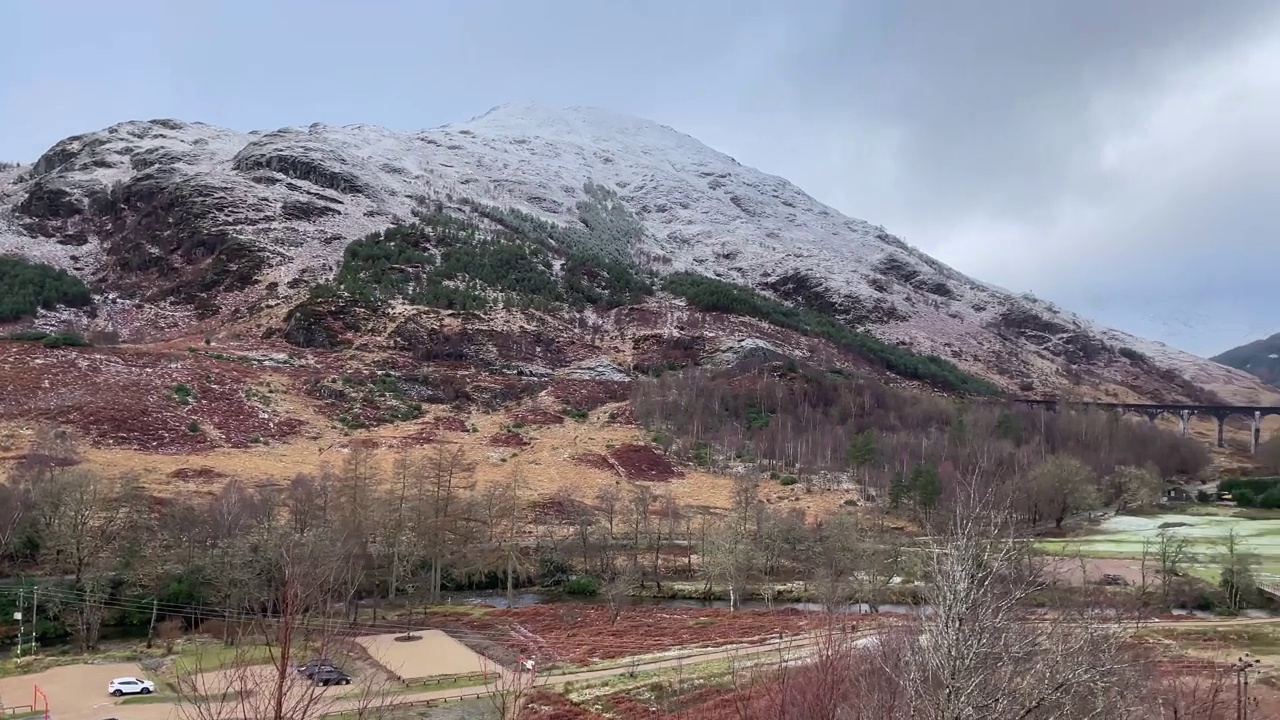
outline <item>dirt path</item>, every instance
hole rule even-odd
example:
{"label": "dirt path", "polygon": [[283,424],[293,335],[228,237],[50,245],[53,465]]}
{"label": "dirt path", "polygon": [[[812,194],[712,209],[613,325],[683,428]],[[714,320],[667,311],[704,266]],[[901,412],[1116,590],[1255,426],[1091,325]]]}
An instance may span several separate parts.
{"label": "dirt path", "polygon": [[[597,670],[588,670],[537,677],[534,684],[539,687],[556,688],[566,684],[604,679],[635,673],[697,665],[724,659],[753,657],[784,649],[802,649],[816,644],[820,639],[815,632],[741,647],[700,652],[690,648],[691,654],[680,657],[629,664]],[[389,702],[398,706],[450,701],[491,694],[501,689],[501,682],[445,690],[398,694]],[[1216,628],[1275,623],[1280,623],[1280,618],[1239,618],[1224,620],[1175,620],[1161,619],[1150,621],[1145,625],[1177,628]],[[126,706],[117,715],[133,720],[179,720],[178,707],[170,702]],[[77,712],[54,707],[56,720],[99,720],[105,709],[102,703]],[[325,714],[359,709],[359,701],[336,699],[325,706]],[[855,639],[875,636],[883,628],[874,627],[849,633]],[[219,712],[219,716],[234,717],[231,713]],[[501,674],[509,678],[511,674],[501,669]]]}

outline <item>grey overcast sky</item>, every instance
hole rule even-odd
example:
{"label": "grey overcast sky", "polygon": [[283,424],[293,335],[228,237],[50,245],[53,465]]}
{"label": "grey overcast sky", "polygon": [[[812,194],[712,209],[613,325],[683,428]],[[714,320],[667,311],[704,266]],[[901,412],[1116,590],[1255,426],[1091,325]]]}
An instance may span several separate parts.
{"label": "grey overcast sky", "polygon": [[32,160],[58,139],[128,119],[175,117],[248,130],[301,124],[366,122],[408,131],[467,119],[506,101],[597,106],[670,124],[749,165],[784,176],[842,212],[880,224],[964,272],[1017,291],[1028,291],[1111,325],[1207,355],[1280,329],[1280,88],[1280,2],[1253,0],[873,0],[682,0],[548,0],[359,0],[113,0],[0,1],[0,159]]}

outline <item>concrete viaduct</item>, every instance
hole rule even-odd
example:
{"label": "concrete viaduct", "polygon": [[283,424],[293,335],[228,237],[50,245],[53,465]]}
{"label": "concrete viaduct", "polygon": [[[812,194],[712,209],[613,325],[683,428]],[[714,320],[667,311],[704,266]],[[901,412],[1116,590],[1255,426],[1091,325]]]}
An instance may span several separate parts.
{"label": "concrete viaduct", "polygon": [[[1262,419],[1268,416],[1280,416],[1280,406],[1249,406],[1148,403],[1117,403],[1084,401],[1061,403],[1073,408],[1109,410],[1123,414],[1132,413],[1147,417],[1153,424],[1163,413],[1178,417],[1182,435],[1186,436],[1189,419],[1194,415],[1213,417],[1217,422],[1217,447],[1225,447],[1224,426],[1227,418],[1236,415],[1250,419],[1252,424],[1251,441],[1251,452],[1255,453],[1261,441]],[[1033,399],[1018,399],[1014,402],[1055,412],[1061,404],[1059,400]]]}

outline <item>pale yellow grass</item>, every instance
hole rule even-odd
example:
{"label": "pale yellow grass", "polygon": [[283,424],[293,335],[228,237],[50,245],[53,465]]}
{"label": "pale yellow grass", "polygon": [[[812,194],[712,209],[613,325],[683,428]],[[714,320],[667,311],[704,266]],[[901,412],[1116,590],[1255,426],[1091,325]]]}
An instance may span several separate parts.
{"label": "pale yellow grass", "polygon": [[369,654],[389,671],[405,679],[411,679],[442,676],[466,675],[483,672],[485,668],[480,656],[442,631],[436,630],[422,630],[414,633],[418,640],[404,642],[396,641],[404,635],[400,633],[360,637],[356,640],[368,650]]}
{"label": "pale yellow grass", "polygon": [[[563,487],[571,490],[575,498],[588,500],[604,487],[628,484],[617,472],[585,467],[572,459],[586,453],[606,453],[611,447],[647,441],[642,429],[604,424],[609,408],[597,410],[587,422],[566,421],[563,425],[521,429],[532,444],[521,449],[490,446],[487,438],[502,431],[511,422],[504,413],[473,413],[465,420],[477,432],[449,432],[432,430],[432,418],[445,415],[438,412],[417,421],[385,426],[369,431],[347,433],[318,417],[310,419],[301,408],[299,414],[311,422],[312,433],[284,443],[238,449],[225,448],[197,454],[173,456],[116,448],[84,448],[85,464],[107,474],[136,474],[146,486],[156,492],[213,493],[223,484],[222,480],[177,481],[168,476],[181,468],[207,468],[224,475],[259,484],[268,483],[283,484],[299,473],[317,473],[325,466],[340,467],[352,442],[373,442],[387,448],[381,455],[387,471],[396,453],[395,447],[408,443],[416,432],[429,430],[436,433],[441,444],[462,446],[477,465],[475,476],[479,483],[510,479],[517,470],[522,474],[521,495],[527,499],[547,497]],[[690,472],[668,483],[652,483],[659,493],[669,488],[682,504],[727,509],[733,481],[727,476],[701,472]],[[409,451],[426,454],[434,453],[436,445],[418,443]],[[806,499],[800,506],[825,504]]]}
{"label": "pale yellow grass", "polygon": [[[283,484],[299,473],[317,473],[325,466],[340,467],[352,442],[373,442],[386,448],[380,455],[388,471],[399,445],[413,444],[409,451],[430,455],[437,445],[414,443],[409,439],[417,432],[432,429],[432,419],[445,413],[435,413],[420,420],[354,433],[344,432],[319,418],[309,419],[315,432],[284,443],[238,449],[225,448],[192,455],[170,456],[116,448],[85,448],[86,464],[106,474],[135,474],[155,493],[216,493],[224,479],[183,481],[171,479],[170,474],[182,468],[204,468],[256,484]],[[561,425],[521,429],[532,444],[521,449],[490,446],[487,438],[502,431],[511,422],[505,413],[473,413],[465,419],[477,432],[434,431],[445,446],[461,445],[476,464],[476,480],[481,483],[509,480],[516,471],[522,475],[521,495],[527,500],[549,497],[564,488],[575,498],[591,502],[598,492],[610,486],[624,489],[631,484],[615,471],[590,468],[574,460],[577,455],[606,452],[627,443],[646,443],[647,433],[637,428],[605,424],[610,407],[595,411],[586,422],[567,421]],[[734,480],[726,475],[687,469],[683,475],[669,482],[649,483],[657,493],[671,491],[684,507],[729,508]],[[767,503],[802,510],[812,517],[827,514],[858,493],[851,491],[818,491],[807,494],[801,485],[785,487],[763,478],[759,496]]]}

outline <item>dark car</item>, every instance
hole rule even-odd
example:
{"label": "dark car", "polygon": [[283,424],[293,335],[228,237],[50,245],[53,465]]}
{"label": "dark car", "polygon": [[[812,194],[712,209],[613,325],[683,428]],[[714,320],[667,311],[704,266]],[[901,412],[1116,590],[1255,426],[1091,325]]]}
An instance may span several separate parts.
{"label": "dark car", "polygon": [[319,669],[308,677],[317,685],[329,686],[330,685],[347,685],[351,683],[352,678],[340,670],[331,667]]}
{"label": "dark car", "polygon": [[311,678],[318,672],[324,670],[338,670],[332,660],[326,658],[312,659],[303,665],[298,666],[297,671],[305,677]]}

